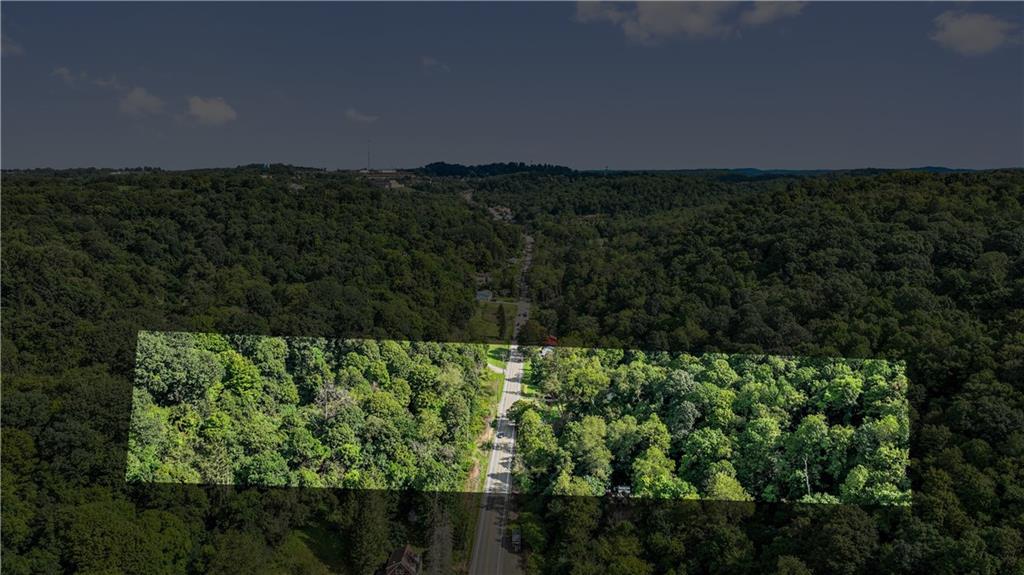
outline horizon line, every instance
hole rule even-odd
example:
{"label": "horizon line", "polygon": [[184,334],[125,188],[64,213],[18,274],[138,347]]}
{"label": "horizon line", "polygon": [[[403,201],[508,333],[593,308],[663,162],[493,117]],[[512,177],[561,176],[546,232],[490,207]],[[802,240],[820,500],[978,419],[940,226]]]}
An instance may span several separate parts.
{"label": "horizon line", "polygon": [[178,168],[144,165],[114,167],[108,166],[81,166],[59,167],[48,166],[0,168],[0,172],[60,171],[84,171],[88,170],[118,172],[143,171],[182,172],[226,170],[260,167],[281,167],[328,172],[374,173],[413,172],[423,170],[433,164],[444,164],[469,168],[476,168],[512,164],[522,164],[526,167],[540,167],[563,168],[576,173],[720,172],[756,172],[768,174],[805,174],[859,171],[897,171],[974,172],[1016,170],[1024,169],[1024,165],[975,168],[953,167],[935,164],[905,167],[889,167],[869,166],[834,168],[783,168],[733,167],[622,168],[608,166],[600,168],[579,168],[553,163],[532,163],[512,161],[471,164],[464,164],[453,162],[433,162],[415,167],[366,168],[362,167],[330,167],[273,162],[252,162],[243,164]]}

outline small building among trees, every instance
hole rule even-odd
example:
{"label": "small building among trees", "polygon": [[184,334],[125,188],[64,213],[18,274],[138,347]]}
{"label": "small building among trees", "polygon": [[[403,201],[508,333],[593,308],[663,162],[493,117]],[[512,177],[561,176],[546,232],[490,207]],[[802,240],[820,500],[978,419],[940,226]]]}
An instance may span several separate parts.
{"label": "small building among trees", "polygon": [[417,575],[420,573],[421,561],[419,554],[414,551],[411,546],[405,545],[404,547],[396,549],[390,556],[382,571],[378,572],[384,575]]}

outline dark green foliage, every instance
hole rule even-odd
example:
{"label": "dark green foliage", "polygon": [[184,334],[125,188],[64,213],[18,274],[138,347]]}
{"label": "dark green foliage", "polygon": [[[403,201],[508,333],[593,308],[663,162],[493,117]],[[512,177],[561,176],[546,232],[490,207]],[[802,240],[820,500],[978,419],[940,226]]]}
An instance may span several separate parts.
{"label": "dark green foliage", "polygon": [[[337,492],[321,489],[224,489],[188,485],[124,484],[128,437],[161,434],[162,418],[131,421],[132,393],[139,330],[454,340],[473,312],[473,273],[492,270],[517,253],[517,230],[494,222],[482,205],[507,205],[536,241],[529,286],[536,304],[524,334],[537,341],[552,333],[565,345],[834,357],[875,357],[907,364],[913,506],[776,505],[643,499],[652,507],[621,528],[593,499],[547,500],[521,514],[528,565],[540,573],[609,572],[612,564],[659,573],[1019,573],[1024,565],[1024,405],[1021,383],[1024,379],[1024,175],[1019,171],[936,174],[896,172],[760,179],[661,174],[503,176],[472,182],[477,209],[457,195],[467,183],[434,178],[429,192],[372,190],[343,174],[305,172],[274,166],[265,174],[255,169],[113,174],[97,171],[3,173],[2,215],[3,411],[3,571],[12,573],[109,572],[322,572],[305,560],[311,551],[333,571],[353,573],[360,510],[377,491]],[[680,372],[667,377],[662,402],[672,445],[680,445],[718,400]],[[327,403],[338,413],[321,441],[346,469],[364,456],[357,423],[376,418],[360,405]],[[276,350],[236,350],[250,361],[276,402],[288,402],[316,378],[299,381]],[[180,412],[176,417],[200,425],[206,476],[231,480],[235,454],[217,448],[231,424]],[[772,464],[774,430],[763,420],[743,430],[753,442],[734,450],[736,477],[753,476]],[[426,546],[430,532],[391,500],[381,503],[391,521],[364,549],[385,549],[412,540]],[[882,441],[894,431],[884,423],[859,434],[860,421],[831,425],[828,440],[851,451]],[[411,368],[381,344],[392,397],[412,399]],[[883,419],[894,406],[869,377],[859,391],[868,415]],[[466,511],[452,516],[454,544],[461,554],[471,543]],[[844,418],[843,385],[821,393],[828,417]],[[290,462],[311,456],[301,436],[276,438]],[[539,451],[535,470],[568,465],[556,450]],[[71,537],[76,522],[103,536],[105,563],[83,530]],[[617,393],[634,393],[643,373],[609,382]],[[855,466],[844,481],[849,493],[869,484]],[[196,480],[185,466],[170,466],[164,480]],[[753,389],[732,399],[736,411],[760,401]],[[666,461],[647,458],[650,478],[666,478]],[[367,369],[345,368],[343,376],[361,387]],[[817,472],[828,477],[835,461],[817,453]],[[567,491],[587,492],[596,486],[568,478]],[[579,380],[578,399],[586,398],[593,380]],[[892,454],[880,453],[871,465],[893,464]],[[244,446],[256,447],[269,439],[253,433]],[[260,414],[260,406],[241,403],[230,408]],[[377,426],[381,438],[400,431]],[[650,417],[633,413],[638,428]]]}
{"label": "dark green foliage", "polygon": [[5,337],[13,346],[5,350],[4,369],[15,374],[20,366],[52,373],[100,361],[124,371],[133,367],[136,331],[146,329],[202,332],[456,340],[474,312],[472,273],[491,269],[516,253],[517,231],[492,220],[482,209],[473,209],[456,195],[373,189],[346,174],[276,170],[272,173],[250,170],[178,172],[78,173],[21,172],[3,174],[3,242]]}
{"label": "dark green foliage", "polygon": [[[329,336],[385,335],[405,339],[458,339],[474,310],[472,273],[491,269],[517,252],[517,232],[455,195],[373,189],[349,175],[274,166],[269,170],[251,168],[186,172],[138,171],[116,174],[101,170],[7,172],[3,174],[2,296],[3,322],[3,572],[324,572],[308,560],[307,543],[321,555],[322,541],[346,538],[347,510],[331,498],[276,508],[266,494],[238,492],[217,496],[214,489],[182,486],[151,496],[160,486],[141,481],[230,483],[243,479],[266,484],[316,486],[325,484],[455,486],[466,473],[465,446],[482,422],[481,400],[450,397],[428,427],[425,411],[417,421],[405,407],[414,396],[406,379],[411,366],[407,351],[394,342],[352,351],[369,361],[342,365],[334,350],[325,350],[330,378],[311,350],[305,355],[279,338],[210,338],[193,346],[174,345],[176,336],[138,337],[145,330]],[[366,403],[326,394],[321,404],[305,404],[327,384],[364,391],[373,380],[407,412],[406,426],[378,426]],[[428,429],[420,452],[393,455],[394,445],[410,446],[413,432]],[[391,446],[363,449],[371,434],[396,438]],[[320,524],[314,542],[283,535]],[[350,547],[331,564],[331,571],[349,570]],[[408,464],[382,470],[373,465],[393,458]],[[302,431],[306,423],[326,416],[331,422]],[[170,524],[161,512],[182,520],[185,526]],[[389,530],[382,546],[400,542]],[[450,363],[434,349],[431,362]],[[382,507],[389,518],[398,513],[390,503]]]}
{"label": "dark green foliage", "polygon": [[[555,333],[562,345],[701,350],[827,357],[874,357],[905,363],[909,384],[912,507],[905,513],[857,518],[844,506],[801,519],[784,511],[758,513],[730,537],[737,549],[752,543],[754,563],[733,563],[726,554],[693,560],[718,531],[703,512],[685,519],[706,525],[703,533],[663,530],[688,546],[689,566],[664,565],[659,569],[692,572],[1014,573],[1024,567],[1024,552],[994,534],[1012,532],[1016,542],[1024,525],[1020,484],[1024,467],[1024,399],[1022,395],[1024,338],[1024,171],[1006,170],[963,174],[857,173],[742,181],[668,174],[491,179],[477,184],[476,198],[510,207],[536,238],[536,257],[529,281],[543,333]],[[859,389],[865,416],[877,421],[864,426],[845,405],[856,390],[840,377],[815,396],[835,424],[824,438],[835,452],[869,449],[906,430],[885,420],[893,412],[892,395],[868,376]],[[889,478],[903,456],[878,448],[870,462],[850,468],[836,495],[860,502],[893,500],[896,493],[868,485],[869,465],[877,479]],[[773,464],[766,449],[777,441],[772,424],[747,422],[736,475],[757,477]],[[674,419],[663,418],[678,442],[712,402],[701,396],[705,407],[675,398]],[[809,451],[808,471],[824,478],[835,471],[838,459]],[[760,396],[752,390],[733,399],[734,405],[746,405]],[[548,542],[546,553],[564,557],[568,549]],[[783,448],[796,456],[807,446],[793,441]],[[681,377],[673,388],[687,391],[693,383]]]}

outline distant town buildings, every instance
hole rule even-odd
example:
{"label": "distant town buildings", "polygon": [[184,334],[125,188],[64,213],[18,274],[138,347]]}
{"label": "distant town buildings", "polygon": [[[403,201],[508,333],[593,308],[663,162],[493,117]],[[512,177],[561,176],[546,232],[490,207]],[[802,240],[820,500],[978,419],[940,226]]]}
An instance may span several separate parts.
{"label": "distant town buildings", "polygon": [[364,170],[358,171],[359,175],[363,177],[372,186],[385,189],[399,189],[404,188],[414,179],[414,174],[407,172],[400,172],[396,170]]}

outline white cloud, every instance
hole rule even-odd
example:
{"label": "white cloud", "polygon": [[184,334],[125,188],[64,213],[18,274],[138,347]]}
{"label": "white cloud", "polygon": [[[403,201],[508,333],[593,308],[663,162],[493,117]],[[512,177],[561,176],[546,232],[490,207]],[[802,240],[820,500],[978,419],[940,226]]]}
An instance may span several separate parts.
{"label": "white cloud", "polygon": [[946,48],[965,55],[978,55],[990,52],[1012,41],[1011,32],[1017,27],[1015,23],[997,18],[989,14],[958,11],[945,11],[933,20],[935,27],[930,38]]}
{"label": "white cloud", "polygon": [[154,115],[159,114],[163,111],[164,103],[160,98],[150,93],[144,88],[136,86],[120,98],[119,103],[119,108],[121,112],[127,115],[136,117],[148,115]]}
{"label": "white cloud", "polygon": [[804,7],[803,2],[758,2],[750,4],[749,8],[738,11],[740,4],[736,2],[637,2],[628,4],[581,1],[577,3],[577,20],[581,22],[609,22],[620,27],[629,39],[642,43],[651,43],[673,36],[685,36],[691,38],[722,38],[736,35],[740,28],[760,26],[785,18],[798,15]]}
{"label": "white cloud", "polygon": [[439,60],[433,57],[424,55],[425,56],[421,56],[421,67],[424,71],[429,72],[439,71],[442,72],[450,72],[451,70],[450,66],[446,63]]}
{"label": "white cloud", "polygon": [[794,17],[800,14],[806,4],[805,2],[787,1],[757,1],[752,7],[741,12],[739,19],[741,24],[753,27],[768,24],[784,18]]}
{"label": "white cloud", "polygon": [[63,81],[66,85],[74,87],[90,83],[101,88],[110,89],[121,92],[128,92],[128,87],[123,85],[117,80],[116,76],[112,76],[108,79],[100,78],[92,78],[89,73],[83,70],[76,73],[67,67],[61,66],[52,70],[51,76],[58,78]]}
{"label": "white cloud", "polygon": [[729,2],[682,2],[676,3],[644,2],[637,5],[635,20],[627,20],[623,26],[625,33],[633,39],[644,42],[682,34],[689,37],[719,37],[728,35],[732,30],[727,18],[733,7]]}
{"label": "white cloud", "polygon": [[129,87],[121,83],[116,76],[112,75],[108,78],[94,77],[85,71],[80,71],[76,73],[67,67],[61,66],[56,68],[51,72],[51,76],[59,79],[68,86],[78,89],[94,86],[103,90],[113,92],[117,98],[119,111],[127,116],[140,117],[150,115],[158,115],[164,112],[165,103],[162,99],[140,86]]}
{"label": "white cloud", "polygon": [[24,49],[22,45],[9,38],[6,34],[0,34],[0,55],[5,56],[15,56],[24,54]]}
{"label": "white cloud", "polygon": [[237,113],[223,98],[219,97],[204,98],[196,96],[188,97],[188,109],[187,114],[200,123],[208,125],[221,125],[234,120],[237,118]]}
{"label": "white cloud", "polygon": [[51,76],[56,77],[62,80],[66,85],[71,86],[75,85],[75,79],[74,75],[69,68],[61,66],[56,68],[51,72]]}
{"label": "white cloud", "polygon": [[345,115],[349,120],[358,123],[372,123],[378,120],[380,116],[365,114],[351,107],[346,110]]}
{"label": "white cloud", "polygon": [[619,7],[619,5],[608,2],[588,1],[579,1],[577,4],[577,10],[576,17],[578,21],[583,22],[606,21],[618,24],[627,18],[627,13]]}

